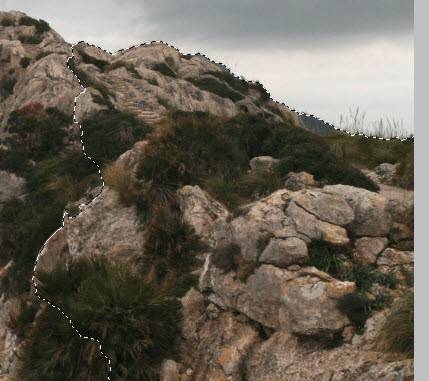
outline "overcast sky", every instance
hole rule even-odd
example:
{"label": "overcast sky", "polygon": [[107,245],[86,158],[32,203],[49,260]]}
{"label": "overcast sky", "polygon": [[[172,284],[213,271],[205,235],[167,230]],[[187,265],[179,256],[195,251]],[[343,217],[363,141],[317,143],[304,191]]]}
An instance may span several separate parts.
{"label": "overcast sky", "polygon": [[200,0],[66,0],[0,0],[0,10],[21,10],[34,17],[43,18],[69,42],[87,41],[112,52],[138,43],[161,40],[174,46],[184,53],[203,53],[211,59],[225,64],[237,75],[262,82],[275,100],[281,101],[297,111],[313,114],[329,122],[338,122],[341,114],[347,114],[350,107],[365,110],[368,122],[382,117],[402,120],[407,130],[414,131],[413,118],[414,65],[413,58],[413,1],[405,0]]}

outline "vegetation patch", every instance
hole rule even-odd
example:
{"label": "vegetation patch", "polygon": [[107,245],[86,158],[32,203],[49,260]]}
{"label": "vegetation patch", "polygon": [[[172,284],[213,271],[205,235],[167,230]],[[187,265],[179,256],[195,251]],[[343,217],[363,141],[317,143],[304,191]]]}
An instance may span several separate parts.
{"label": "vegetation patch", "polygon": [[8,76],[3,78],[1,85],[0,92],[3,97],[6,98],[12,95],[14,87],[17,81],[16,77],[13,74],[12,76]]}
{"label": "vegetation patch", "polygon": [[97,58],[87,54],[82,50],[78,50],[79,54],[82,59],[83,62],[87,64],[91,64],[95,66],[101,70],[104,71],[105,68],[109,66],[109,65],[108,61],[104,60],[101,60]]}
{"label": "vegetation patch", "polygon": [[143,139],[153,129],[142,121],[127,113],[121,112],[117,110],[106,110],[100,112],[92,118],[84,121],[82,125],[84,137],[85,149],[89,156],[98,163],[104,165],[115,159],[121,154],[130,149],[135,142]]}
{"label": "vegetation patch", "polygon": [[20,62],[20,66],[23,68],[27,68],[29,65],[31,61],[32,60],[28,57],[25,57],[21,58]]}
{"label": "vegetation patch", "polygon": [[156,63],[151,69],[157,71],[163,75],[168,76],[174,78],[178,77],[177,76],[175,72],[168,64],[164,63]]}
{"label": "vegetation patch", "polygon": [[409,291],[393,304],[392,309],[377,338],[378,346],[382,351],[403,353],[412,358],[414,354],[414,291]]}
{"label": "vegetation patch", "polygon": [[13,18],[8,16],[6,16],[1,19],[0,24],[3,27],[15,26],[15,22]]}
{"label": "vegetation patch", "polygon": [[[161,362],[165,358],[175,357],[175,340],[180,332],[181,306],[170,286],[150,281],[144,272],[128,266],[113,263],[103,258],[81,258],[66,264],[60,264],[51,272],[38,271],[37,276],[39,292],[65,311],[78,329],[86,335],[99,338],[107,356],[111,359],[114,379],[132,378],[149,381],[156,379]],[[43,319],[37,319],[35,327],[23,352],[23,375],[34,374],[41,379],[53,379],[54,375],[71,373],[73,377],[83,371],[80,356],[87,351],[93,351],[91,356],[87,356],[85,371],[102,376],[106,369],[105,364],[101,364],[97,352],[87,346],[92,342],[82,340],[74,333],[75,338],[61,342],[56,339],[67,334],[61,327],[61,320],[68,325],[67,320],[62,316],[57,320],[57,311],[48,308]],[[43,350],[35,351],[36,341],[46,327],[45,320],[53,322],[43,341]],[[40,368],[34,365],[43,363],[46,367]],[[68,352],[78,349],[77,354]]]}
{"label": "vegetation patch", "polygon": [[36,33],[40,35],[51,30],[49,24],[45,21],[41,19],[37,20],[28,16],[24,16],[19,18],[18,25],[23,26],[34,26],[36,30]]}
{"label": "vegetation patch", "polygon": [[194,79],[190,81],[197,87],[202,90],[208,91],[213,93],[221,97],[230,99],[234,102],[240,101],[245,97],[240,93],[232,89],[217,79],[209,77],[202,77],[204,78]]}
{"label": "vegetation patch", "polygon": [[128,71],[136,78],[140,79],[142,78],[141,76],[135,68],[135,67],[136,66],[131,63],[123,61],[117,61],[104,67],[103,69],[105,72],[109,72],[118,68],[123,67]]}
{"label": "vegetation patch", "polygon": [[41,43],[43,39],[40,35],[32,35],[20,34],[18,37],[19,41],[24,44],[31,44],[36,45]]}

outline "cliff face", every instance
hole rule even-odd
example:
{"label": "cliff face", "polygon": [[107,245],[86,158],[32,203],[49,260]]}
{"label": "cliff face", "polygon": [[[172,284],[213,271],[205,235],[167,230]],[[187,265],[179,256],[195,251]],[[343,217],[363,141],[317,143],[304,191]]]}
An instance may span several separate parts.
{"label": "cliff face", "polygon": [[[345,171],[344,182],[333,183],[332,177],[315,179],[311,173],[291,171],[277,180],[277,167],[294,161],[277,146],[283,135],[271,125],[288,130],[287,138],[311,150],[312,136],[293,134],[303,126],[297,114],[271,100],[261,85],[242,81],[202,56],[185,56],[166,44],[156,43],[125,50],[113,55],[83,42],[72,47],[44,23],[17,12],[0,12],[0,127],[0,248],[2,255],[0,262],[0,380],[22,379],[21,367],[29,367],[25,348],[46,313],[46,305],[37,301],[30,281],[37,253],[52,233],[61,225],[61,213],[68,209],[63,225],[41,250],[36,269],[36,285],[44,286],[42,274],[79,258],[102,257],[147,273],[149,279],[174,273],[176,283],[189,273],[199,279],[179,298],[183,316],[177,338],[178,353],[175,357],[166,355],[154,367],[162,381],[185,380],[412,380],[413,363],[409,356],[380,349],[378,338],[393,308],[393,302],[409,291],[414,262],[412,223],[408,223],[413,204],[413,193],[384,183],[394,175],[368,173],[380,189],[378,193],[350,185],[350,174],[362,175],[327,159],[326,164]],[[241,188],[255,188],[251,195],[234,185],[221,192],[213,184],[213,178],[205,175],[218,165],[225,168]],[[166,242],[175,224],[162,225],[160,209],[176,213],[184,227],[173,240],[180,248]],[[171,251],[176,255],[184,250],[196,256],[184,275],[180,261],[164,268]],[[23,332],[19,318],[9,323],[22,303],[37,310]],[[119,376],[128,373],[115,346],[104,348]],[[201,126],[224,133],[223,124],[230,128],[224,142],[200,134]],[[76,99],[76,118],[83,126],[83,143],[91,161],[82,154],[79,127],[73,123],[75,96],[85,89]],[[181,242],[194,231],[205,248],[197,250]],[[240,207],[225,207],[232,194],[240,196]],[[102,189],[94,159],[101,168],[106,183]],[[272,181],[261,190],[254,185],[263,179]],[[210,151],[211,138],[223,152]],[[312,151],[312,160],[326,160]],[[152,259],[160,246],[164,250],[158,258]],[[230,150],[230,140],[238,143]],[[186,139],[175,130],[191,136]],[[138,342],[133,347],[148,345]]]}

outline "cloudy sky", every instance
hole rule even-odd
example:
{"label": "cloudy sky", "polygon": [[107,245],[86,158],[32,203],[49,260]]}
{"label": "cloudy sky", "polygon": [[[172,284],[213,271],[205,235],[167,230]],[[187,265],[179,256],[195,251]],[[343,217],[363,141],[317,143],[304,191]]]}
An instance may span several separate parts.
{"label": "cloudy sky", "polygon": [[328,122],[338,123],[340,115],[358,107],[365,112],[367,121],[386,118],[402,121],[407,131],[414,131],[413,114],[414,49],[413,44],[413,0],[405,0],[184,0],[66,0],[0,0],[0,10],[21,10],[34,17],[43,18],[69,42],[87,41],[112,52],[139,43],[161,40],[174,46],[184,53],[203,53],[211,59],[225,64],[237,75],[262,82],[275,100],[281,101],[297,111],[313,114]]}

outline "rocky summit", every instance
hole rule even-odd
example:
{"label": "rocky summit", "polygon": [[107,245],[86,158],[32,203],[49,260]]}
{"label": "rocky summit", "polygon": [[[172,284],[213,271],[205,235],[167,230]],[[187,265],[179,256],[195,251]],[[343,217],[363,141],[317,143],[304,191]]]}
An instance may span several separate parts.
{"label": "rocky summit", "polygon": [[144,44],[112,54],[84,42],[71,46],[45,22],[18,12],[0,12],[0,380],[135,380],[190,381],[413,380],[413,287],[414,255],[413,190],[409,178],[412,142],[386,141],[364,141],[344,135],[318,136],[307,130],[297,114],[271,98],[261,83],[245,81],[202,55],[186,55],[164,43]]}

